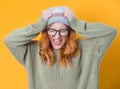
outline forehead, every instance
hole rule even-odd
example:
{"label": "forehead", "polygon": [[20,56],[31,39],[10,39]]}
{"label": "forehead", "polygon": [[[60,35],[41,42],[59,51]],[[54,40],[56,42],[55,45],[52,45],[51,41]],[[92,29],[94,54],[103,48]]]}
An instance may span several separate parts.
{"label": "forehead", "polygon": [[58,23],[54,23],[48,26],[48,28],[53,28],[57,30],[62,29],[66,29],[67,27],[65,24],[57,22]]}

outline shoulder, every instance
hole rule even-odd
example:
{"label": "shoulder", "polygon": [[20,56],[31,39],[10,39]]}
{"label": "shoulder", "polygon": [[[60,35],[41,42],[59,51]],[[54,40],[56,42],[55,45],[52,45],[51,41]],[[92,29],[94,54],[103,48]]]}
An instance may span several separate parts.
{"label": "shoulder", "polygon": [[94,49],[92,48],[97,49],[98,49],[94,41],[92,40],[94,39],[87,38],[85,39],[79,39],[78,41],[78,45],[80,49],[87,49],[85,50],[90,49]]}
{"label": "shoulder", "polygon": [[35,40],[32,40],[32,41],[28,43],[28,46],[30,51],[35,51],[33,52],[37,51],[35,52],[39,51],[39,41]]}
{"label": "shoulder", "polygon": [[27,44],[30,46],[37,46],[39,42],[40,41],[34,40],[31,41]]}
{"label": "shoulder", "polygon": [[78,43],[80,46],[89,45],[94,45],[93,42],[93,40],[88,38],[84,38],[86,39],[78,39]]}

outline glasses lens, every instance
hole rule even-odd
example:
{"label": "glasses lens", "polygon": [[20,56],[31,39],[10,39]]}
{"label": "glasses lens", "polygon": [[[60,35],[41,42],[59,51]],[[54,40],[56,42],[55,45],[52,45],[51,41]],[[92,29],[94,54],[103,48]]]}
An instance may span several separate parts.
{"label": "glasses lens", "polygon": [[60,35],[64,36],[68,35],[69,31],[68,33],[68,29],[61,29],[60,31]]}
{"label": "glasses lens", "polygon": [[69,30],[67,29],[56,30],[54,29],[47,29],[47,31],[48,35],[55,36],[58,31],[60,35],[63,36],[67,36],[69,32]]}
{"label": "glasses lens", "polygon": [[54,29],[48,29],[47,32],[48,34],[53,36],[54,34],[55,36],[56,32]]}

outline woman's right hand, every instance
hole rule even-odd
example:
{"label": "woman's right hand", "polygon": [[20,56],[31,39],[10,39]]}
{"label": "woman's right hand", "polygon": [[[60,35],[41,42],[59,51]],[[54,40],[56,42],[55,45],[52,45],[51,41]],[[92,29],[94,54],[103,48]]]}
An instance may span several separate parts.
{"label": "woman's right hand", "polygon": [[42,10],[42,17],[47,20],[51,17],[52,14],[50,10]]}

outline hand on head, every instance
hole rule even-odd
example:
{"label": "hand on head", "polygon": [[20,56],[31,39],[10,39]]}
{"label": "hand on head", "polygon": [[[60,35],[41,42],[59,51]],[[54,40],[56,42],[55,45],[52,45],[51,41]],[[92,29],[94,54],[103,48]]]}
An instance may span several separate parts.
{"label": "hand on head", "polygon": [[52,16],[52,14],[50,10],[42,10],[42,17],[47,20],[48,20],[48,18]]}
{"label": "hand on head", "polygon": [[74,12],[69,8],[65,7],[64,14],[64,16],[68,18],[69,20],[70,22],[74,16],[75,18]]}
{"label": "hand on head", "polygon": [[[74,14],[74,13],[70,8],[64,7],[64,17],[67,17],[70,22],[75,15]],[[52,12],[48,9],[49,10],[42,10],[42,17],[47,20],[52,16]]]}

